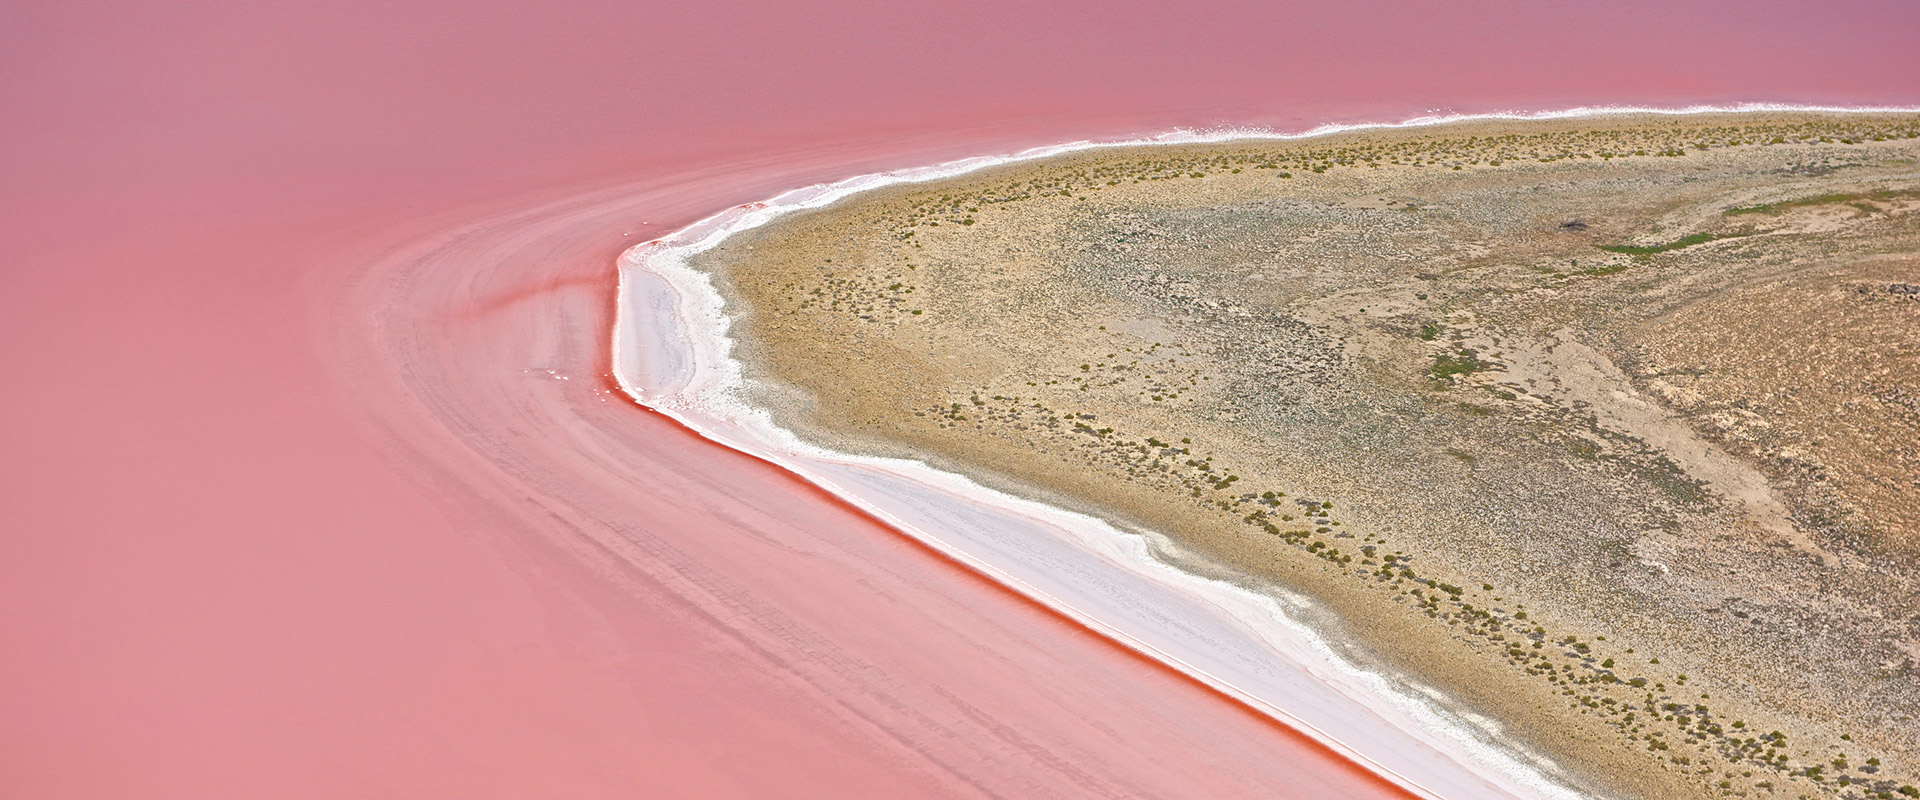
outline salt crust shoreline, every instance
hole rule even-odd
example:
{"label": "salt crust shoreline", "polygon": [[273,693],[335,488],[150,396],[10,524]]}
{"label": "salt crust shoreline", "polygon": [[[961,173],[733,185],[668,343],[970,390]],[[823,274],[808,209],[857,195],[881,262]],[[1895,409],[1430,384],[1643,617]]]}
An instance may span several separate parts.
{"label": "salt crust shoreline", "polygon": [[1308,623],[1312,602],[1284,591],[1258,592],[1180,569],[1155,553],[1177,551],[1177,545],[1154,532],[1123,531],[1101,519],[1013,496],[919,461],[840,453],[817,446],[774,424],[771,413],[746,402],[744,366],[735,359],[723,298],[709,277],[688,265],[691,258],[739,232],[885,186],[942,180],[986,168],[1100,148],[1311,138],[1361,130],[1420,127],[1467,121],[1564,119],[1641,114],[1763,113],[1767,112],[1906,113],[1920,107],[1839,107],[1754,103],[1676,108],[1616,107],[1419,117],[1396,123],[1334,124],[1292,134],[1256,129],[1177,131],[1141,139],[1076,142],[854,178],[792,190],[765,201],[736,206],[622,253],[612,346],[614,377],[633,400],[669,416],[716,443],[774,463],[957,560],[1103,634],[1250,705],[1417,795],[1434,798],[1573,798],[1587,796],[1564,771],[1503,733],[1498,722],[1473,713],[1410,678],[1360,664]]}

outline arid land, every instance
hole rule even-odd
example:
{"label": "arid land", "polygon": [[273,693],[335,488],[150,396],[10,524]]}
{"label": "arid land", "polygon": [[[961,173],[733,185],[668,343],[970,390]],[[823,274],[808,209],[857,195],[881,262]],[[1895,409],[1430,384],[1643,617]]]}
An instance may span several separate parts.
{"label": "arid land", "polygon": [[838,449],[917,456],[1005,488],[1171,536],[1191,568],[1309,595],[1330,612],[1320,625],[1491,718],[1601,791],[1632,797],[1920,797],[1920,551],[1920,117],[1772,114],[1469,123],[1298,140],[1096,150],[869,193],[738,236],[700,257],[740,316],[741,353],[761,399],[789,426]]}

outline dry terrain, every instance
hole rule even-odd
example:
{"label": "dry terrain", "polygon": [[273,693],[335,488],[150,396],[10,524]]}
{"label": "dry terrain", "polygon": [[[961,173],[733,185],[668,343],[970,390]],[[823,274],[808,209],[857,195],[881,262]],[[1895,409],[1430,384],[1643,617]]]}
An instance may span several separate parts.
{"label": "dry terrain", "polygon": [[1278,141],[1091,151],[872,193],[735,238],[700,259],[735,304],[754,390],[793,427],[844,449],[913,454],[1007,488],[1172,536],[1191,567],[1312,596],[1327,610],[1322,626],[1490,717],[1604,791],[1639,797],[1920,797],[1920,540],[1920,117],[1774,114],[1477,123]]}

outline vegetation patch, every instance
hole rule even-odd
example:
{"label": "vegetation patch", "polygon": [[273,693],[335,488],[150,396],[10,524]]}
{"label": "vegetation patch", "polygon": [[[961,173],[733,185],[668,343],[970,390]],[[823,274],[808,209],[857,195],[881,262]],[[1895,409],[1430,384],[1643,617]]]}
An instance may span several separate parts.
{"label": "vegetation patch", "polygon": [[1450,380],[1457,376],[1468,375],[1481,369],[1485,366],[1472,351],[1463,350],[1453,354],[1443,354],[1435,356],[1435,362],[1429,369],[1430,376],[1437,380]]}
{"label": "vegetation patch", "polygon": [[1843,203],[1858,203],[1863,201],[1899,199],[1920,196],[1920,190],[1885,190],[1865,193],[1835,193],[1768,204],[1729,208],[1723,214],[1730,216],[1749,214],[1768,214],[1794,208]]}
{"label": "vegetation patch", "polygon": [[1700,233],[1692,234],[1670,242],[1656,245],[1602,245],[1598,248],[1608,252],[1632,255],[1648,255],[1662,253],[1681,249],[1718,240],[1743,237],[1750,234],[1743,232],[1732,233]]}

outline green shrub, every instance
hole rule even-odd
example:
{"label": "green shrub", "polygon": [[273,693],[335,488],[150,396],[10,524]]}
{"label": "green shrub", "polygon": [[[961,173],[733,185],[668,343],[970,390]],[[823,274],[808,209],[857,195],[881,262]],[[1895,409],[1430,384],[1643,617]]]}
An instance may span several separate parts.
{"label": "green shrub", "polygon": [[1603,245],[1598,248],[1604,251],[1632,255],[1649,255],[1681,249],[1716,240],[1741,236],[1746,234],[1732,234],[1696,233],[1665,244],[1643,246],[1631,245]]}
{"label": "green shrub", "polygon": [[1429,369],[1430,376],[1437,380],[1446,380],[1461,375],[1468,375],[1480,369],[1484,366],[1471,351],[1461,351],[1457,354],[1445,354],[1434,356],[1435,362]]}

